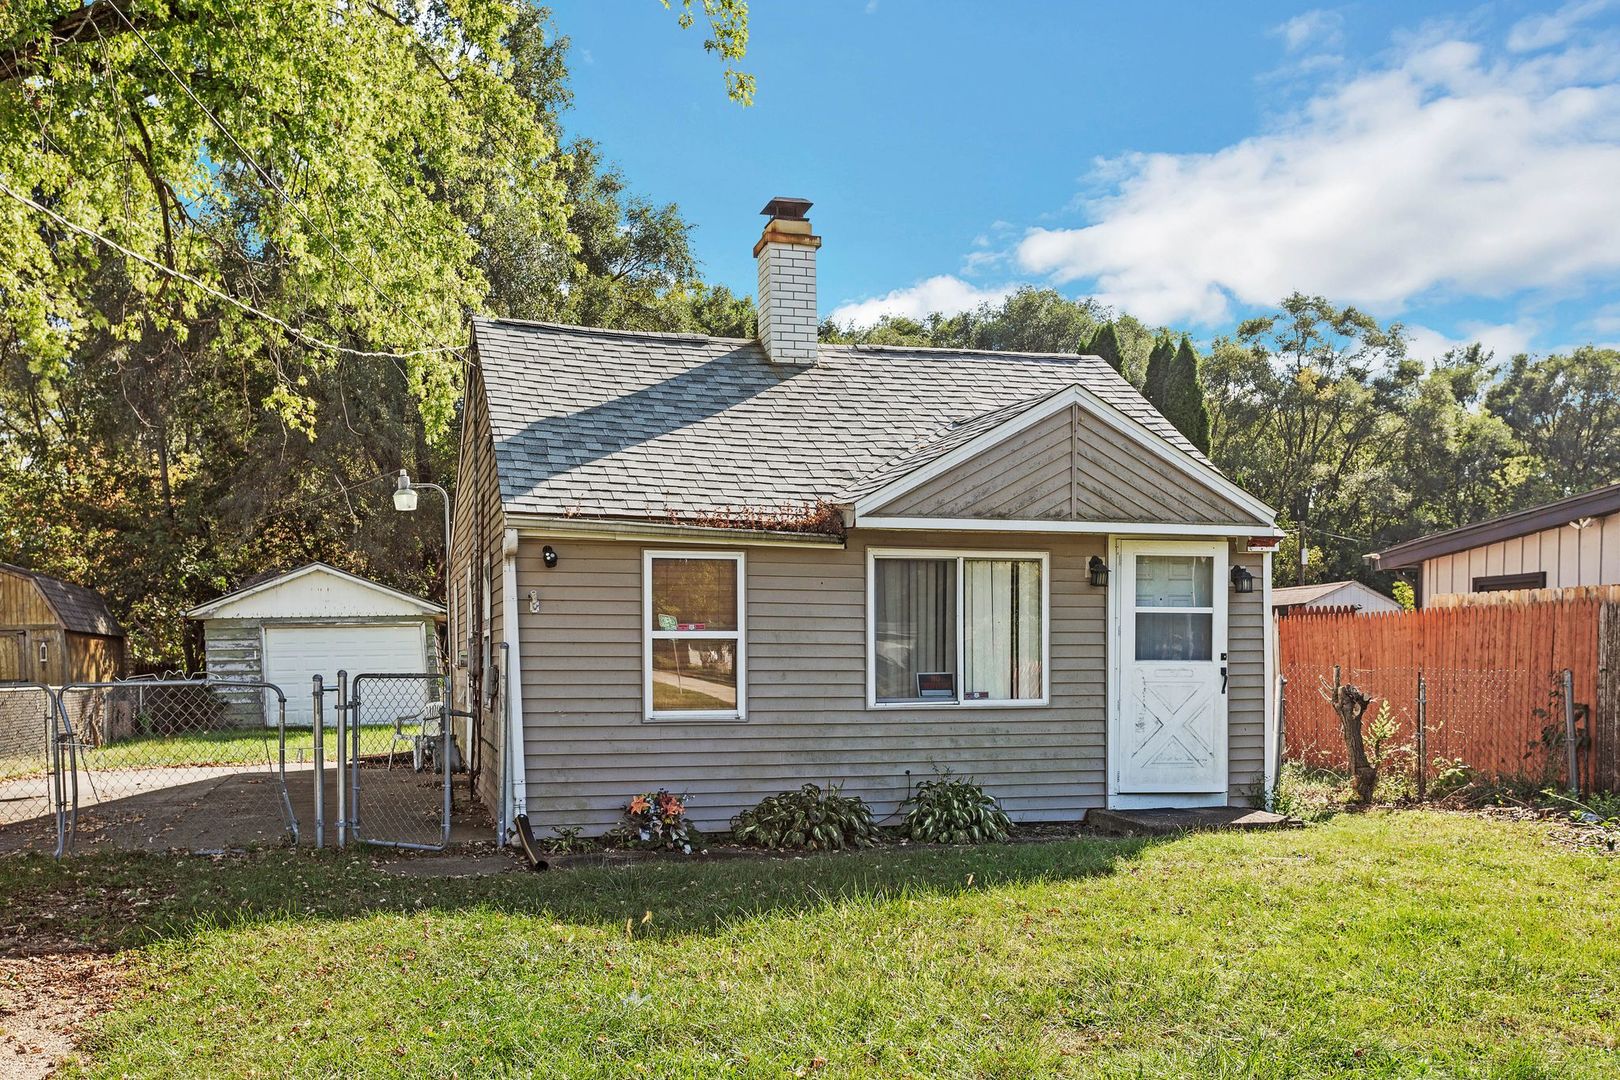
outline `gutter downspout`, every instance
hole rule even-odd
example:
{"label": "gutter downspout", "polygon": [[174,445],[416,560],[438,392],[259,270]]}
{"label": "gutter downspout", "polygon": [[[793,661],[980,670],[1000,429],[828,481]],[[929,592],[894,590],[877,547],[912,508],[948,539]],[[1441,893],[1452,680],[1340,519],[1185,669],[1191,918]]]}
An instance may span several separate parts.
{"label": "gutter downspout", "polygon": [[517,558],[519,547],[519,535],[516,529],[508,528],[503,531],[502,606],[503,635],[509,647],[503,676],[505,684],[508,741],[503,753],[510,792],[507,808],[509,816],[502,824],[504,836],[510,839],[513,820],[528,813],[522,682],[520,673],[515,676],[512,668],[521,666],[522,654],[517,587]]}

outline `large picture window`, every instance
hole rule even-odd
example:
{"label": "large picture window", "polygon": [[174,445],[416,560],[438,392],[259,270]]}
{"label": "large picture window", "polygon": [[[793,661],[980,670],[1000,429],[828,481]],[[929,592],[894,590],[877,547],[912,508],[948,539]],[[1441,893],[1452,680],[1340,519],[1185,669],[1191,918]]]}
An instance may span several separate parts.
{"label": "large picture window", "polygon": [[869,579],[869,703],[874,706],[1041,704],[1046,702],[1047,615],[1047,560],[1045,554],[916,552],[872,552]]}
{"label": "large picture window", "polygon": [[743,557],[740,553],[721,554],[647,551],[644,568],[645,707],[648,720],[742,720],[746,716]]}

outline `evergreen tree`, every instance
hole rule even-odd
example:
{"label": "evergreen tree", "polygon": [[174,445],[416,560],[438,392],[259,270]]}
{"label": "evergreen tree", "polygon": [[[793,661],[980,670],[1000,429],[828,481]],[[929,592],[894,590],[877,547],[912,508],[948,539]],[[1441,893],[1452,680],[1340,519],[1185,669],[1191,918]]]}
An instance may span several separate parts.
{"label": "evergreen tree", "polygon": [[1199,372],[1200,360],[1188,337],[1184,334],[1165,375],[1164,402],[1159,408],[1181,433],[1201,451],[1207,453],[1210,448],[1211,420],[1205,397]]}
{"label": "evergreen tree", "polygon": [[1110,320],[1100,325],[1081,351],[1085,354],[1101,357],[1118,373],[1124,374],[1124,362],[1117,333],[1113,324]]}
{"label": "evergreen tree", "polygon": [[1167,334],[1161,333],[1155,340],[1148,358],[1142,390],[1145,397],[1162,414],[1169,416],[1167,392],[1170,370],[1175,358],[1175,346]]}

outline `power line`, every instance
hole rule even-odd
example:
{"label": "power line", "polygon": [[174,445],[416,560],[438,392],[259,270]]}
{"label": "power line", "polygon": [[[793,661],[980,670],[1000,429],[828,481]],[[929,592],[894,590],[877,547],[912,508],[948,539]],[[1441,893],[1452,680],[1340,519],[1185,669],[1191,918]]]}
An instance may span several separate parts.
{"label": "power line", "polygon": [[[155,49],[143,33],[120,7],[114,3],[113,9],[146,50],[223,135],[270,189],[312,229],[325,239],[330,250],[363,280],[380,297],[405,316],[408,321],[431,340],[435,336],[416,319],[405,306],[391,296],[362,269],[354,263],[331,235],[313,220],[298,202],[292,199],[275,179],[252,155],[235,135],[193,91],[189,85]],[[446,347],[439,351],[459,352],[458,348]]]}
{"label": "power line", "polygon": [[103,244],[162,273],[183,281],[256,317],[276,325],[286,333],[309,346],[337,353],[363,358],[404,359],[450,352],[459,353],[460,349],[450,346],[437,346],[405,351],[360,350],[331,342],[296,328],[284,320],[228,294],[182,271],[174,269],[131,249],[104,235],[70,220],[51,209],[16,191],[0,178],[0,193],[50,218],[65,228]]}

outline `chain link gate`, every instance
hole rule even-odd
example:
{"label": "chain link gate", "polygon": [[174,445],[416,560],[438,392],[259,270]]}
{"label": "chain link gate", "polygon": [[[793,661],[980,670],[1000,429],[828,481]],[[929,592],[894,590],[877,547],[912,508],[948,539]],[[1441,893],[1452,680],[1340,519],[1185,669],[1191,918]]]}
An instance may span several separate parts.
{"label": "chain link gate", "polygon": [[449,724],[450,710],[447,678],[439,674],[358,674],[346,685],[345,672],[339,672],[338,782],[340,786],[338,836],[340,846],[349,839],[377,845],[440,851],[450,843],[452,775],[458,766]]}
{"label": "chain link gate", "polygon": [[63,738],[56,700],[47,686],[34,683],[0,683],[0,853],[30,850],[62,854],[66,846],[72,803],[72,771],[59,768],[59,755],[72,752],[71,741]]}
{"label": "chain link gate", "polygon": [[171,679],[69,684],[55,692],[60,737],[55,771],[69,804],[65,850],[80,845],[142,850],[218,851],[298,840],[299,823],[288,791],[285,695],[274,684],[252,681]]}

